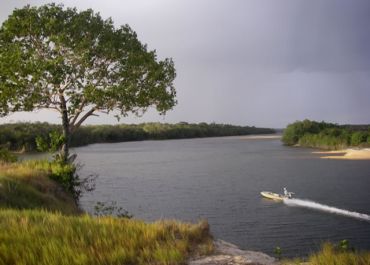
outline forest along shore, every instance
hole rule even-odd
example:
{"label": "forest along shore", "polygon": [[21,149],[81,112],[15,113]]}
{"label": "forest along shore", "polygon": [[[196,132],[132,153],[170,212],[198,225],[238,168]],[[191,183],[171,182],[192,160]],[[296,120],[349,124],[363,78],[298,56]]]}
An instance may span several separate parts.
{"label": "forest along shore", "polygon": [[[107,125],[90,125],[82,126],[75,131],[71,139],[71,147],[84,146],[90,144],[150,140],[181,139],[211,137],[234,136],[264,134],[274,134],[276,130],[268,128],[259,128],[252,126],[238,126],[225,124],[205,123],[194,124],[182,122],[176,124],[160,123],[153,123],[131,124]],[[42,140],[44,142],[50,142],[53,135],[57,136],[62,130],[60,125],[45,123],[14,123],[12,124],[4,124],[0,125],[0,148],[4,147],[12,151],[32,152],[38,150],[36,139]]]}
{"label": "forest along shore", "polygon": [[282,140],[283,143],[288,146],[296,146],[316,148],[327,150],[341,151],[338,153],[349,153],[347,157],[359,157],[364,155],[359,152],[346,151],[350,148],[362,149],[365,148],[370,148],[370,125],[341,125],[324,122],[311,121],[306,119],[302,121],[297,121],[287,126],[284,130]]}
{"label": "forest along shore", "polygon": [[319,158],[326,159],[330,159],[351,160],[370,160],[370,148],[365,148],[361,149],[349,149],[330,151],[315,151],[311,153],[317,154],[321,154],[324,155]]}

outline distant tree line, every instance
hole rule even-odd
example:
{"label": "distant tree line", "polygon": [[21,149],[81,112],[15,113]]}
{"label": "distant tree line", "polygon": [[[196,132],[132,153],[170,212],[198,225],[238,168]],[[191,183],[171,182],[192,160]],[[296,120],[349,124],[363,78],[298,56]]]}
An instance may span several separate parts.
{"label": "distant tree line", "polygon": [[[151,140],[174,139],[210,137],[259,134],[266,134],[275,133],[274,129],[253,127],[247,126],[237,126],[225,124],[205,123],[193,124],[182,122],[177,124],[157,123],[129,124],[111,125],[92,125],[82,126],[75,131],[71,140],[71,146],[75,147],[82,146],[94,143],[108,143],[130,141]],[[36,137],[41,137],[47,140],[51,137],[51,133],[56,131],[62,133],[62,128],[60,124],[39,123],[22,123],[6,124],[0,125],[0,146],[14,151],[37,151]]]}
{"label": "distant tree line", "polygon": [[283,134],[282,140],[285,145],[297,145],[307,147],[311,147],[336,150],[346,148],[351,146],[358,147],[370,147],[370,125],[340,125],[331,123],[306,120],[298,121],[288,125]]}

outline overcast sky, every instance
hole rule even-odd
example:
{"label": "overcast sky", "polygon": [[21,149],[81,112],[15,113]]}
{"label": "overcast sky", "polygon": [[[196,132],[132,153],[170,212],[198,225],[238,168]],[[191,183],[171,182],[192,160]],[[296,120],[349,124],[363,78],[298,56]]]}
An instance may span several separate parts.
{"label": "overcast sky", "polygon": [[[116,25],[129,24],[137,33],[141,41],[148,44],[149,49],[155,49],[160,58],[172,57],[177,71],[177,77],[175,83],[178,95],[178,105],[164,117],[158,115],[153,111],[146,114],[141,118],[127,117],[120,122],[133,123],[152,121],[171,122],[211,122],[272,127],[284,127],[288,123],[306,118],[341,123],[365,124],[370,122],[370,1],[366,0],[215,0],[102,0],[78,1],[59,1],[69,7],[76,7],[81,10],[91,8],[99,13],[105,18],[111,17]],[[48,111],[42,111],[35,114],[16,114],[0,119],[0,123],[18,120],[26,121],[43,120],[59,123],[58,115]],[[34,1],[0,0],[0,22],[4,21],[14,8],[23,6],[27,4],[40,5],[51,1]],[[117,123],[112,116],[103,115],[99,118],[90,118],[87,123]]]}

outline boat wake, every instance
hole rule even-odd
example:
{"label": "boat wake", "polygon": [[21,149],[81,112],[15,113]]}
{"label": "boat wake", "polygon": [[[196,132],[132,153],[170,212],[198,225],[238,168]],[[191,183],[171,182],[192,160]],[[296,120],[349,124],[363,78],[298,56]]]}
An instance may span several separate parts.
{"label": "boat wake", "polygon": [[336,214],[354,218],[367,221],[370,222],[370,215],[360,213],[334,207],[307,200],[295,199],[283,199],[284,203],[289,206],[298,207],[303,207],[322,211]]}

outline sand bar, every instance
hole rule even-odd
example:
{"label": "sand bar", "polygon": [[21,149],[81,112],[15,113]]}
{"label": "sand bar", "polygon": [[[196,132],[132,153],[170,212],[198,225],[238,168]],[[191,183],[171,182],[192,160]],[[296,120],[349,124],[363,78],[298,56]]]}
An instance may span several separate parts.
{"label": "sand bar", "polygon": [[279,135],[245,135],[247,136],[243,136],[237,137],[244,140],[250,140],[267,139],[279,139],[283,136]]}
{"label": "sand bar", "polygon": [[312,153],[319,154],[324,154],[327,156],[322,156],[319,158],[326,159],[332,159],[353,160],[370,160],[370,148],[366,148],[362,149],[350,149],[331,151],[320,151],[314,152]]}

